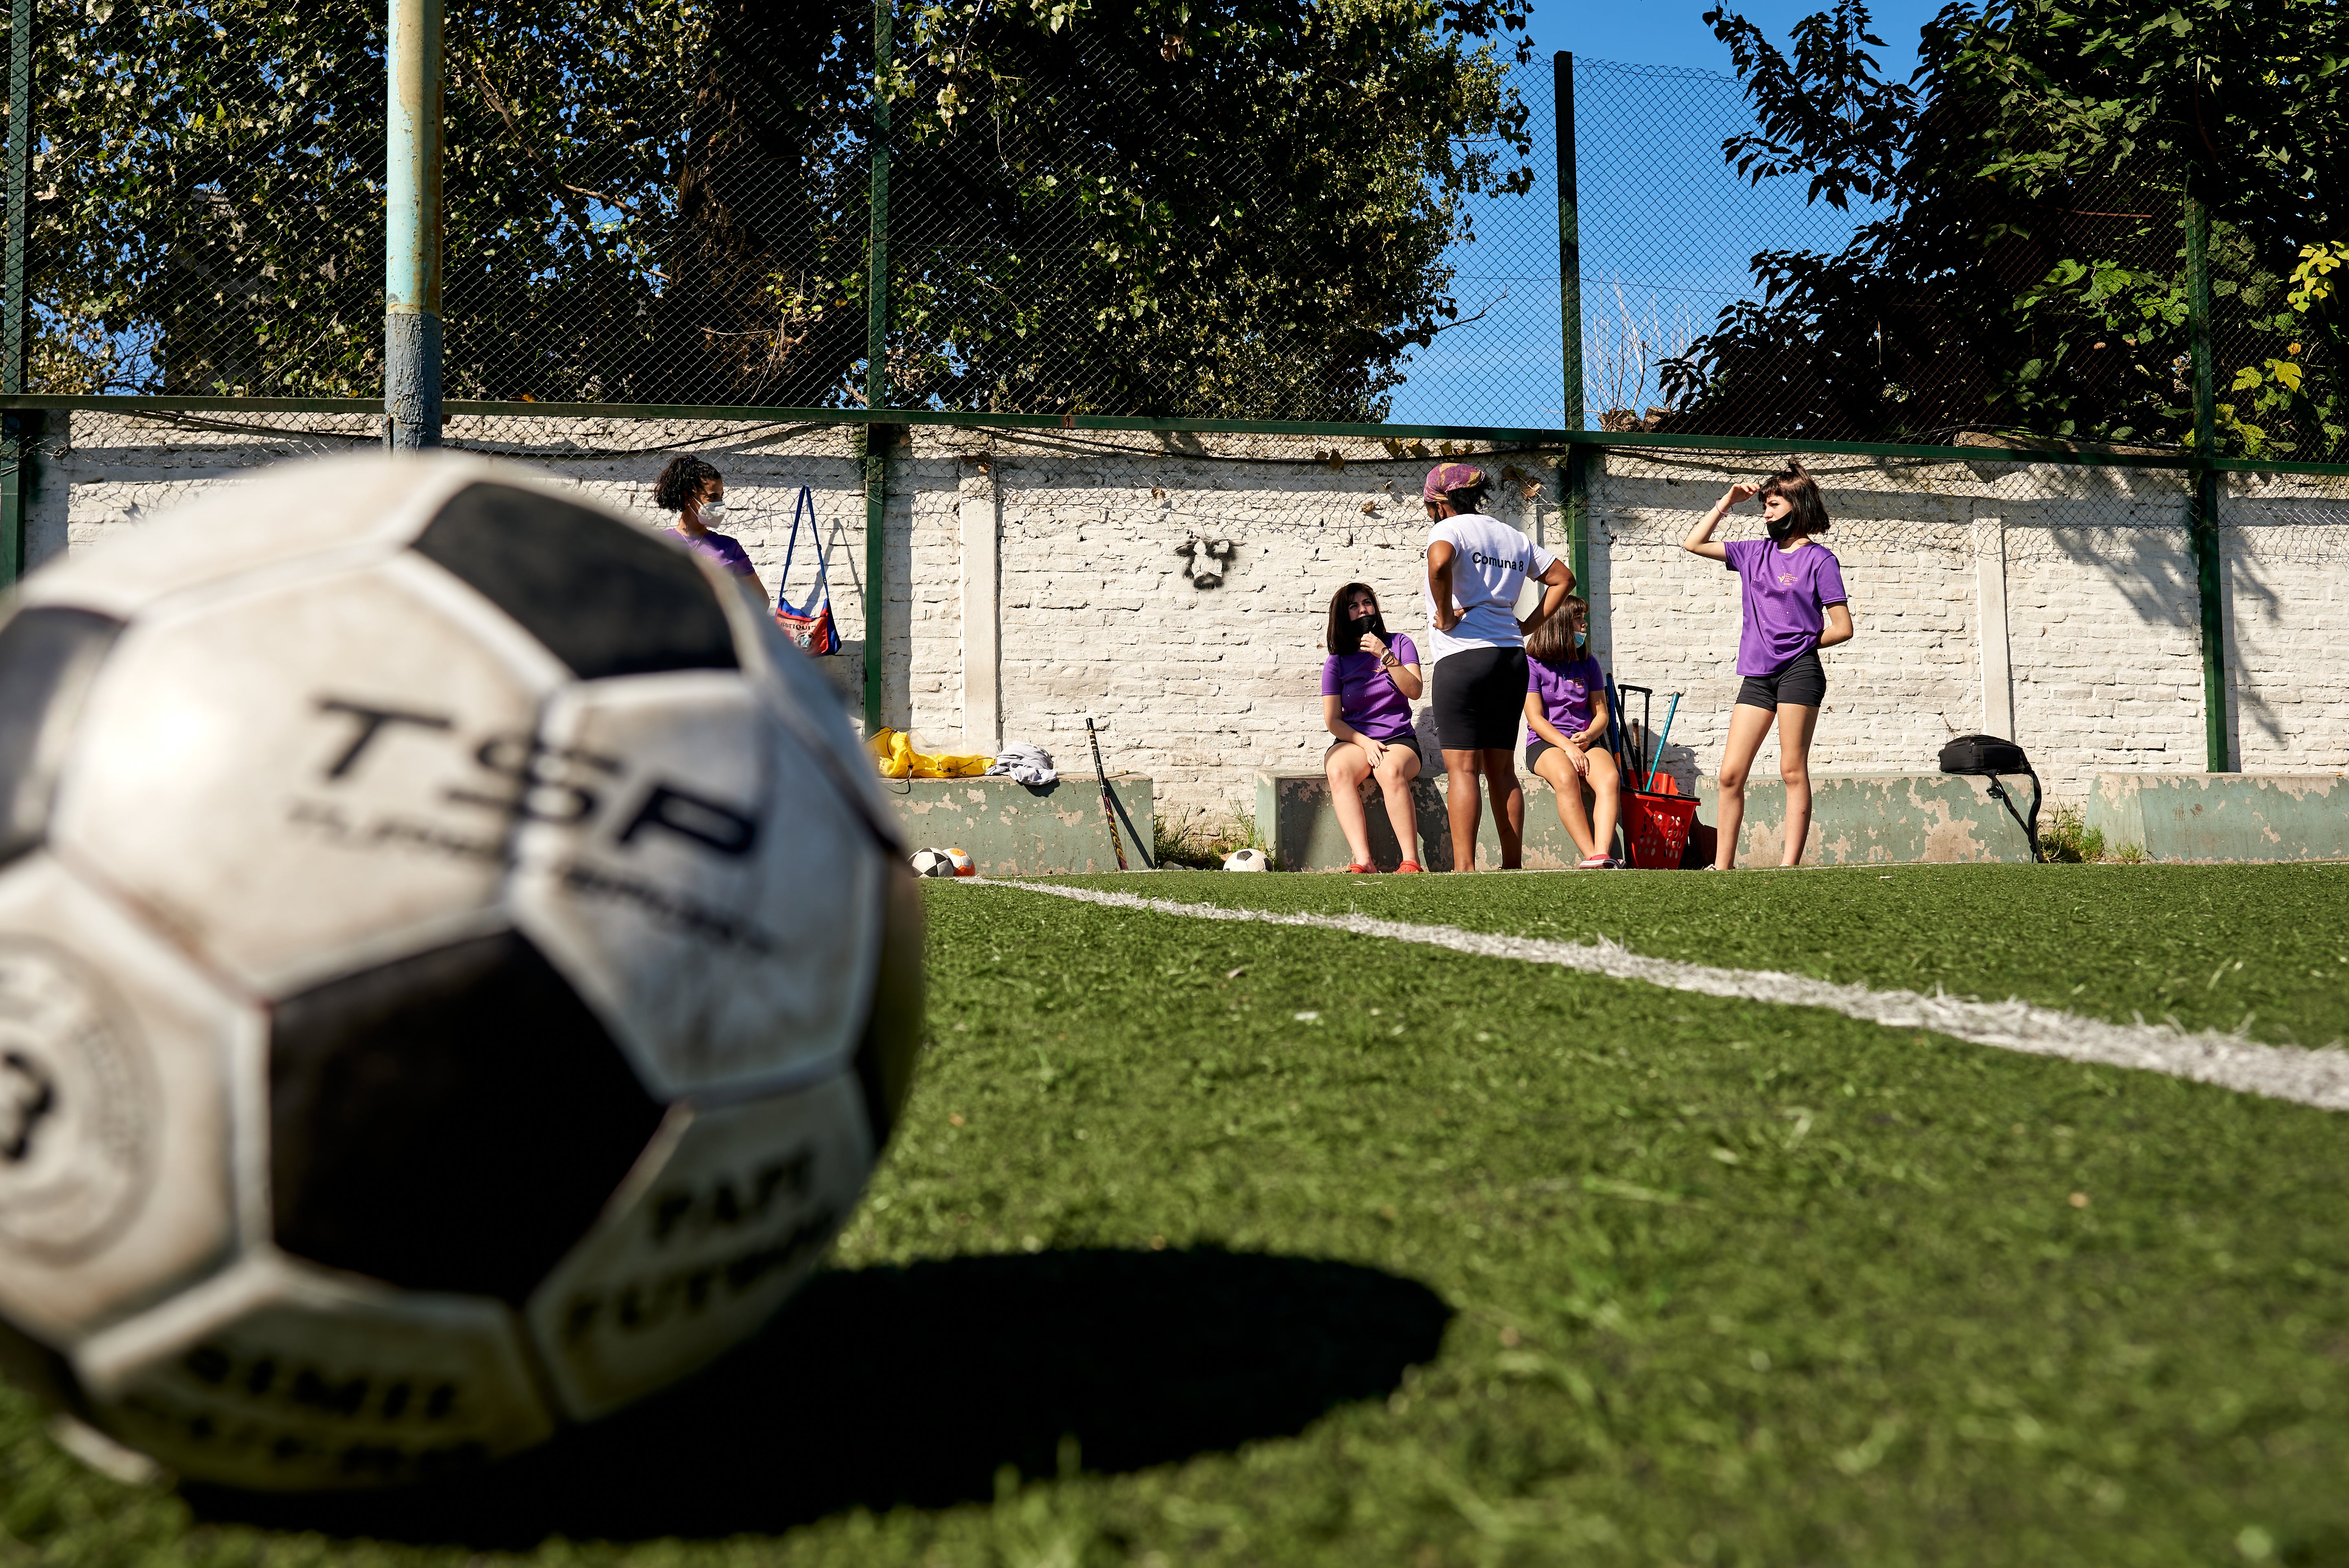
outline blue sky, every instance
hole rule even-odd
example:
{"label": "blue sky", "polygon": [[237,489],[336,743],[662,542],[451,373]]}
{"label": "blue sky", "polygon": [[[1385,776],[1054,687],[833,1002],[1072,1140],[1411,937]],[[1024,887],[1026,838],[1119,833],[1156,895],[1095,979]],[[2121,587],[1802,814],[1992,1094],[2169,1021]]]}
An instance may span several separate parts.
{"label": "blue sky", "polygon": [[[1555,5],[1542,8],[1537,0],[1530,31],[1545,54],[1562,49],[1603,59],[1729,72],[1730,56],[1701,19],[1707,7],[1704,4],[1634,0],[1614,5]],[[1872,7],[1877,33],[1888,44],[1878,57],[1887,69],[1905,77],[1914,65],[1918,32],[1941,5],[1905,0]],[[1783,43],[1793,24],[1825,5],[1769,2],[1731,6]]]}
{"label": "blue sky", "polygon": [[[1751,125],[1728,52],[1702,20],[1702,0],[1537,8],[1530,26],[1540,53],[1517,83],[1536,114],[1535,189],[1523,196],[1474,201],[1475,242],[1453,247],[1454,294],[1466,318],[1413,356],[1388,418],[1395,422],[1555,427],[1564,422],[1551,55],[1563,48],[1575,52],[1586,424],[1595,426],[1601,407],[1645,408],[1661,399],[1654,366],[1711,326],[1721,308],[1750,292],[1750,257],[1764,248],[1839,249],[1868,213],[1806,205],[1799,181],[1748,186],[1725,165],[1720,144]],[[1881,67],[1902,78],[1914,67],[1918,31],[1940,5],[1907,0],[1875,9]],[[1789,29],[1818,2],[1747,4],[1742,11],[1784,46]]]}

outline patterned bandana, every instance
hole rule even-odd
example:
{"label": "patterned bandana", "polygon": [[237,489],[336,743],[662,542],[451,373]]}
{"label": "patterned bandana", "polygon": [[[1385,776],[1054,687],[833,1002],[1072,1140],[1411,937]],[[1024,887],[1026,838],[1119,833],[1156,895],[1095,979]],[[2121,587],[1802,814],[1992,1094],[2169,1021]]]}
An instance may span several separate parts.
{"label": "patterned bandana", "polygon": [[1470,464],[1455,462],[1439,465],[1428,471],[1423,490],[1423,500],[1430,501],[1446,500],[1450,491],[1472,486],[1483,481],[1485,477],[1477,468]]}

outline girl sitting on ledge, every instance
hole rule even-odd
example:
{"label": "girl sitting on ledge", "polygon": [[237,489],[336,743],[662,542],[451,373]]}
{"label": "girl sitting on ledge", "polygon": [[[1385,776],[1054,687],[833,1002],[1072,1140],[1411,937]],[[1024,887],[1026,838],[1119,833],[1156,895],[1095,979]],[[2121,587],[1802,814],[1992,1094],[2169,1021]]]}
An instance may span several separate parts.
{"label": "girl sitting on ledge", "polygon": [[1348,872],[1373,872],[1361,786],[1366,778],[1377,779],[1402,858],[1399,872],[1420,872],[1411,784],[1422,769],[1409,705],[1425,690],[1417,649],[1407,634],[1387,634],[1373,589],[1354,582],[1339,589],[1330,601],[1326,642],[1329,652],[1321,681],[1325,726],[1335,739],[1324,757],[1331,802],[1352,857]]}
{"label": "girl sitting on ledge", "polygon": [[[1529,732],[1524,755],[1527,768],[1552,785],[1561,821],[1580,853],[1581,868],[1613,867],[1612,851],[1619,806],[1619,772],[1604,739],[1609,722],[1605,673],[1594,656],[1580,646],[1587,628],[1588,604],[1581,597],[1569,595],[1559,613],[1527,634],[1526,648],[1528,676],[1524,712]],[[1587,810],[1582,790],[1587,782],[1595,799]]]}

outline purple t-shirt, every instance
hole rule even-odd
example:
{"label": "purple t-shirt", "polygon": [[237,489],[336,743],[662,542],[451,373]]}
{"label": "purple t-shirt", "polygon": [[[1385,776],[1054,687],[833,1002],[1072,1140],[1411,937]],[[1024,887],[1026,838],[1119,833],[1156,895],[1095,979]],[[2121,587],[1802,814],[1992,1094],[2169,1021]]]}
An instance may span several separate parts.
{"label": "purple t-shirt", "polygon": [[1825,625],[1824,607],[1848,601],[1837,560],[1828,549],[1814,541],[1787,552],[1767,539],[1728,542],[1726,568],[1740,574],[1743,590],[1743,626],[1736,668],[1741,676],[1771,676],[1816,646]]}
{"label": "purple t-shirt", "polygon": [[1605,692],[1605,674],[1594,656],[1587,654],[1570,662],[1557,664],[1529,657],[1527,661],[1527,690],[1539,697],[1543,717],[1562,733],[1571,738],[1589,726],[1594,717],[1595,699]]}
{"label": "purple t-shirt", "polygon": [[755,570],[746,552],[735,539],[708,531],[695,537],[672,528],[669,532],[698,554],[739,578],[754,577]]}
{"label": "purple t-shirt", "polygon": [[[1366,651],[1344,655],[1331,655],[1325,661],[1320,693],[1340,697],[1341,718],[1362,735],[1383,741],[1413,734],[1410,705],[1374,656]],[[1396,633],[1387,640],[1390,650],[1402,665],[1419,662],[1418,651],[1409,636]]]}

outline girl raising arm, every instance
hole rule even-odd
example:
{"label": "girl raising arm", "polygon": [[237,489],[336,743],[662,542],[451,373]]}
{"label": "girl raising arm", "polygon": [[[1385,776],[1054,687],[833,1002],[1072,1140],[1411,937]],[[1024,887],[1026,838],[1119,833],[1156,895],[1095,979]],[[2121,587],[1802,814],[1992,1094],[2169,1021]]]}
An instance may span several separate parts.
{"label": "girl raising arm", "polygon": [[[1736,668],[1744,682],[1733,707],[1720,775],[1720,818],[1715,869],[1733,868],[1750,767],[1774,720],[1778,727],[1786,808],[1783,866],[1798,865],[1812,815],[1807,754],[1827,685],[1818,651],[1847,641],[1855,634],[1838,561],[1816,538],[1831,526],[1817,483],[1793,463],[1758,485],[1733,484],[1683,540],[1685,551],[1723,563],[1741,577],[1743,625]],[[1731,507],[1758,497],[1762,501],[1768,539],[1713,542],[1712,537]]]}

